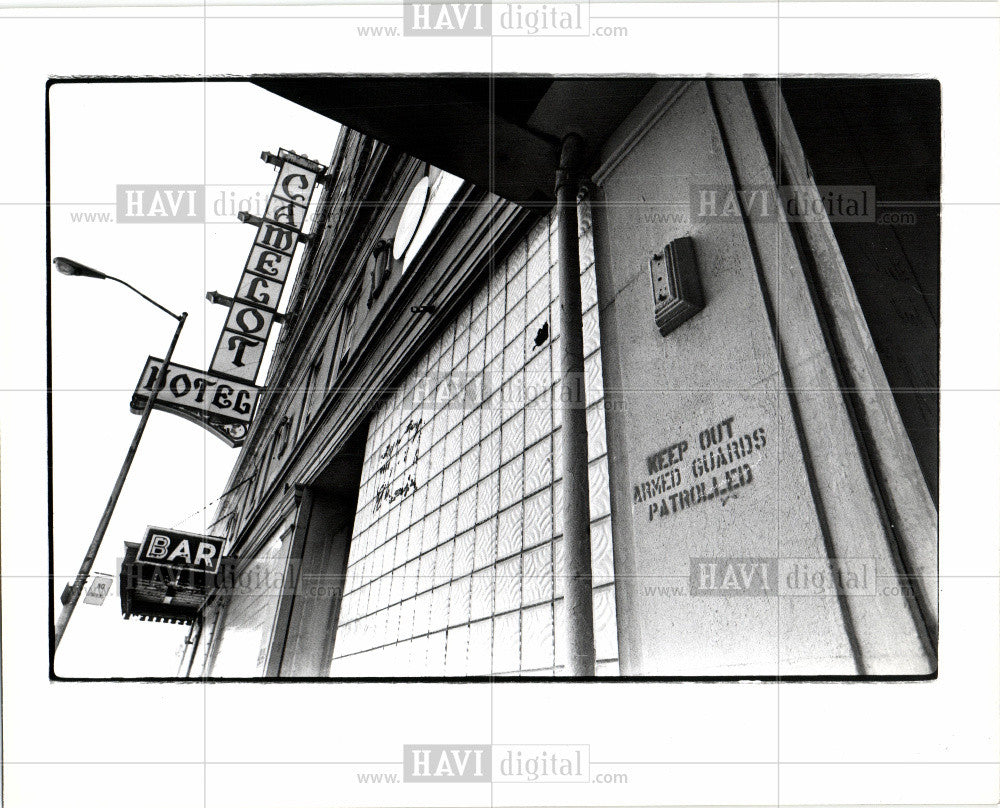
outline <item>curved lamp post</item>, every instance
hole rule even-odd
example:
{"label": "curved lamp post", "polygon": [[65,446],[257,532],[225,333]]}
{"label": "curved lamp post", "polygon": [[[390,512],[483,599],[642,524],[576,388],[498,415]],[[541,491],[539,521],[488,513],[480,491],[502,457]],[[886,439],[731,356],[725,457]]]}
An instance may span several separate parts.
{"label": "curved lamp post", "polygon": [[187,313],[176,314],[123,280],[67,258],[57,257],[53,263],[60,273],[71,276],[112,280],[128,288],[147,301],[177,320],[177,326],[162,364],[162,372],[158,374],[151,392],[143,409],[140,420],[109,499],[75,580],[70,589],[69,596],[55,624],[53,643],[53,654],[58,647],[67,627],[70,618],[78,602],[97,555],[136,453],[141,438],[158,395],[164,384],[172,355],[187,317]]}

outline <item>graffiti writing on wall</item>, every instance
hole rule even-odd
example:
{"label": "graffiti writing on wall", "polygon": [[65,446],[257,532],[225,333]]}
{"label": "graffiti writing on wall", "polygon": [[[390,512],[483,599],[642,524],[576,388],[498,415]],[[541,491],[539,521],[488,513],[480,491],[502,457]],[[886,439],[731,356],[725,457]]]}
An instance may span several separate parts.
{"label": "graffiti writing on wall", "polygon": [[399,437],[387,443],[378,456],[378,465],[375,472],[374,510],[378,511],[383,505],[392,503],[413,493],[417,487],[415,465],[419,457],[419,441],[424,419],[419,418],[408,422]]}
{"label": "graffiti writing on wall", "polygon": [[752,467],[757,461],[750,456],[762,453],[767,443],[765,426],[758,426],[744,432],[734,428],[734,415],[700,431],[695,439],[677,441],[649,455],[646,459],[646,478],[633,485],[633,505],[644,505],[650,522],[716,500],[722,505],[739,496],[739,491],[754,483],[755,478]]}

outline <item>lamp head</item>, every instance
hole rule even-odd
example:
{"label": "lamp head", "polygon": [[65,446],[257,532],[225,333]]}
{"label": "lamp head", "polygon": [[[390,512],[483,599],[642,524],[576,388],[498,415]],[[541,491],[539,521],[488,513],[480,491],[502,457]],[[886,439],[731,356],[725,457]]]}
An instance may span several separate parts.
{"label": "lamp head", "polygon": [[104,273],[67,258],[61,257],[56,257],[53,262],[57,270],[61,273],[70,276],[75,276],[90,277],[100,279],[106,279],[108,276]]}

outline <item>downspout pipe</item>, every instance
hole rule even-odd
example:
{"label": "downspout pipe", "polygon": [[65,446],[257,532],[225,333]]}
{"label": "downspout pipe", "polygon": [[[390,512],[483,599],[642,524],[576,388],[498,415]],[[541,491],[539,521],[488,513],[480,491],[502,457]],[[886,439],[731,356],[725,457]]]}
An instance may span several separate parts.
{"label": "downspout pipe", "polygon": [[[196,656],[202,636],[204,624],[204,616],[199,613],[196,623],[192,624],[188,637],[186,639],[186,645],[190,650],[185,673],[183,674],[184,678],[190,678]],[[183,666],[184,660],[182,657],[181,665]],[[178,672],[179,677],[181,672]]]}
{"label": "downspout pipe", "polygon": [[559,168],[556,173],[558,268],[560,306],[560,391],[563,494],[562,511],[565,558],[565,569],[556,573],[565,576],[564,596],[568,673],[575,677],[591,677],[595,675],[596,659],[594,632],[589,493],[588,446],[587,432],[578,220],[577,204],[581,178],[579,174],[584,148],[583,140],[576,133],[565,136],[562,146]]}

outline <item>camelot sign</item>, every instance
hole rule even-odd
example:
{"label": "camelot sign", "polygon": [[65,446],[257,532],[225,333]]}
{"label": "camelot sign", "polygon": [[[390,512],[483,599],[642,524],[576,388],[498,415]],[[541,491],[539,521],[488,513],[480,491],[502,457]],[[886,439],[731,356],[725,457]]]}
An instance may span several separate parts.
{"label": "camelot sign", "polygon": [[265,344],[271,329],[297,243],[309,238],[301,233],[310,200],[324,166],[282,149],[276,157],[268,153],[262,154],[262,158],[279,166],[278,176],[262,218],[244,212],[240,214],[241,221],[256,225],[258,229],[223,331],[210,366],[212,372],[253,384],[262,361]]}
{"label": "camelot sign", "polygon": [[[302,231],[309,203],[317,184],[323,182],[325,166],[281,148],[277,156],[264,152],[261,159],[278,167],[278,176],[262,218],[241,212],[239,220],[257,225],[257,233],[207,373],[171,363],[154,402],[155,409],[171,412],[199,424],[233,447],[240,446],[246,440],[260,390],[255,384],[272,324],[282,318],[277,311],[297,243],[309,239]],[[132,398],[131,409],[138,414],[145,407],[163,369],[163,361],[149,356]]]}

